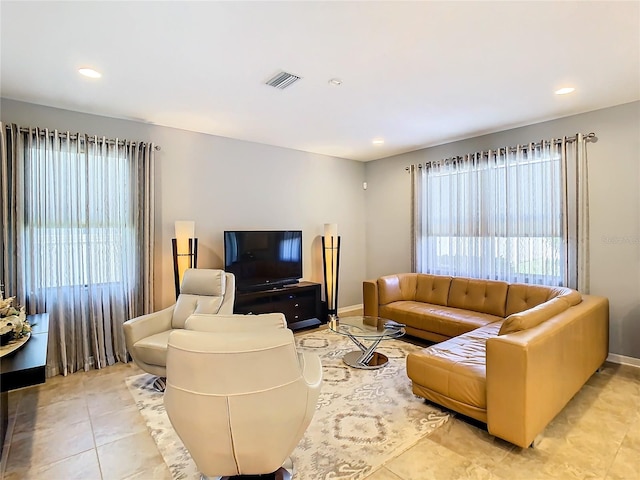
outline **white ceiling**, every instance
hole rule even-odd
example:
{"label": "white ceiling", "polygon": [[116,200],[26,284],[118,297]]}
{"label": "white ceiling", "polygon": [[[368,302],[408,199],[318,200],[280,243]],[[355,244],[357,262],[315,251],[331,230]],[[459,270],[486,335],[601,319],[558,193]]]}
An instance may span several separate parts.
{"label": "white ceiling", "polygon": [[[0,5],[1,27],[1,93],[3,97],[72,110],[144,122],[351,159],[367,161],[451,141],[615,105],[640,100],[640,2],[585,1],[579,2],[293,2],[12,2],[3,0]],[[284,91],[263,83],[281,69],[303,78]],[[79,76],[76,69],[88,65],[104,73],[98,81]],[[577,92],[566,96],[553,95],[553,90],[566,85],[574,86]],[[336,77],[344,81],[340,87],[330,86],[327,80]],[[386,140],[383,146],[371,145],[377,136]]]}

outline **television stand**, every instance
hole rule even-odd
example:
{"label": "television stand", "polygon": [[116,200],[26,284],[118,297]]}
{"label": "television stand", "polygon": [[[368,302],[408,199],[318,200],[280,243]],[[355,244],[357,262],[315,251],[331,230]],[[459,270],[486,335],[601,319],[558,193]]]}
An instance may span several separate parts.
{"label": "television stand", "polygon": [[291,330],[298,330],[303,328],[318,327],[321,323],[321,284],[311,282],[300,282],[295,284],[291,284],[265,290],[246,292],[236,292],[234,308],[234,313],[241,314],[256,314],[280,312],[285,315],[288,326]]}

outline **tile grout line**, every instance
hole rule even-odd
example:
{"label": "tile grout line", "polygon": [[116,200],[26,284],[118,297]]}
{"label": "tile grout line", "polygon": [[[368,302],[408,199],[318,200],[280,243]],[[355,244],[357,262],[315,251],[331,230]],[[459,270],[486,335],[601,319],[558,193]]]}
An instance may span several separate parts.
{"label": "tile grout line", "polygon": [[615,455],[612,456],[610,461],[606,469],[605,470],[604,477],[602,478],[609,478],[609,473],[615,463],[616,459],[620,453],[622,446],[630,431],[631,427],[630,425],[627,425],[627,428],[616,450]]}
{"label": "tile grout line", "polygon": [[89,407],[88,400],[87,390],[83,377],[82,382],[82,388],[83,396],[87,409],[90,426],[92,435],[93,443],[93,448],[97,463],[100,475],[100,480],[104,480],[104,476],[99,454],[98,451],[93,419],[93,415]]}

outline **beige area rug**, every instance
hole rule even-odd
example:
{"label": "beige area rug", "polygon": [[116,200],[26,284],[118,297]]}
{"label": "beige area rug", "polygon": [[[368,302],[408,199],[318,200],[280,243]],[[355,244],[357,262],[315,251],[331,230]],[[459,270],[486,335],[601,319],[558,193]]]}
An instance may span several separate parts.
{"label": "beige area rug", "polygon": [[[389,362],[384,368],[376,370],[359,370],[347,366],[341,361],[344,354],[355,349],[355,345],[346,337],[323,329],[295,337],[299,349],[316,352],[320,357],[323,365],[323,385],[314,417],[302,440],[292,454],[296,480],[356,480],[364,478],[448,421],[449,415],[412,394],[410,381],[407,376],[405,359],[408,353],[421,348],[399,340],[382,341],[378,350],[389,357]],[[175,479],[198,479],[199,475],[195,464],[172,427],[163,406],[162,395],[152,388],[153,376],[143,374],[128,378],[126,382],[166,463]]]}

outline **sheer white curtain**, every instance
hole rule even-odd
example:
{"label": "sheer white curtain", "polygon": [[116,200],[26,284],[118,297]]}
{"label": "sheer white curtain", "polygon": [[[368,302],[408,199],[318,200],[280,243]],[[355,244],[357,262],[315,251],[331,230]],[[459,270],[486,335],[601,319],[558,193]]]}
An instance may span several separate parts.
{"label": "sheer white curtain", "polygon": [[[413,269],[417,272],[506,280],[512,282],[578,286],[570,272],[577,272],[578,251],[588,244],[588,208],[586,182],[570,182],[569,175],[576,181],[578,171],[586,171],[586,160],[575,153],[583,139],[570,146],[566,140],[554,140],[499,150],[483,152],[411,166],[413,206]],[[584,194],[579,198],[573,185],[579,185]],[[577,218],[581,219],[579,236],[575,227]],[[588,258],[588,253],[579,255],[581,259]]]}
{"label": "sheer white curtain", "polygon": [[49,375],[103,367],[127,359],[122,324],[128,319],[149,311],[152,305],[153,253],[153,172],[154,146],[45,130],[21,128],[15,125],[3,125],[2,155],[3,169],[2,192],[2,213],[8,224],[2,236],[4,288],[26,305],[28,313],[48,312],[50,316],[50,337],[47,366]]}

